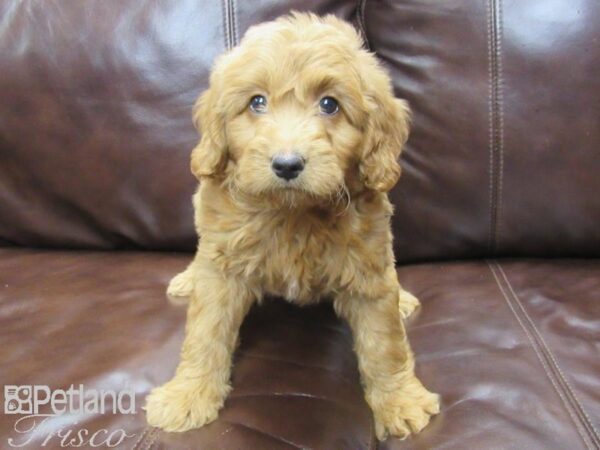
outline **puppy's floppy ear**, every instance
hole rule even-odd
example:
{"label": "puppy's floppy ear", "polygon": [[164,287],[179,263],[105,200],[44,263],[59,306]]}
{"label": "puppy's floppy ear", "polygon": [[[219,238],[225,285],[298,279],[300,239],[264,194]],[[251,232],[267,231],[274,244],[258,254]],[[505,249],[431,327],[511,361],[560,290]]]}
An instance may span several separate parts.
{"label": "puppy's floppy ear", "polygon": [[372,88],[376,88],[371,93],[367,92],[365,101],[367,105],[368,116],[365,134],[363,151],[359,167],[360,175],[365,186],[370,189],[382,192],[387,192],[396,184],[400,176],[401,168],[398,159],[409,134],[410,111],[406,101],[395,98],[387,75],[378,67],[371,67],[375,73],[371,73],[367,80],[373,82]]}
{"label": "puppy's floppy ear", "polygon": [[220,110],[218,102],[217,86],[214,86],[211,78],[211,85],[210,89],[204,92],[197,101],[194,107],[193,114],[193,119],[197,129],[201,132],[201,139],[197,146],[193,149],[191,156],[191,171],[197,178],[214,176],[223,171],[227,162],[227,145],[225,133],[225,121],[224,116]]}

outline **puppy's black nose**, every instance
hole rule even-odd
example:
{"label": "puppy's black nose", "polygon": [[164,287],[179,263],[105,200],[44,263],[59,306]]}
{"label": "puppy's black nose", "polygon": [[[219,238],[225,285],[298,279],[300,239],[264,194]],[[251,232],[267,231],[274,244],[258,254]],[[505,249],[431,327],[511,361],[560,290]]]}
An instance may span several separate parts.
{"label": "puppy's black nose", "polygon": [[304,160],[298,155],[293,153],[291,154],[284,154],[276,155],[272,160],[272,169],[277,176],[286,180],[290,180],[296,178],[304,168]]}

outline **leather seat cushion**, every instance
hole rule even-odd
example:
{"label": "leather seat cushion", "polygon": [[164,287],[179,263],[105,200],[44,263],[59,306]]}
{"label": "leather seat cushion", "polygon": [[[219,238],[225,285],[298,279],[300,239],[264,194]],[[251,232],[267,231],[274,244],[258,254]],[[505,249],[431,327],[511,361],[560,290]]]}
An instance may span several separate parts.
{"label": "leather seat cushion", "polygon": [[[234,388],[218,420],[202,429],[182,434],[168,434],[147,427],[141,406],[150,388],[169,379],[177,363],[184,330],[185,308],[169,302],[164,293],[168,279],[187,265],[191,255],[124,252],[66,252],[0,249],[0,362],[0,384],[44,385],[57,389],[82,384],[88,389],[135,389],[137,415],[109,414],[48,419],[44,434],[78,423],[74,428],[123,430],[132,436],[123,445],[138,448],[279,448],[375,448],[371,414],[363,399],[349,329],[337,319],[328,303],[302,309],[278,300],[268,300],[252,310],[243,327],[233,373]],[[600,262],[589,260],[523,261],[424,264],[399,268],[401,284],[420,298],[424,306],[409,323],[409,335],[417,356],[417,371],[426,385],[443,396],[443,411],[421,435],[405,441],[388,440],[380,449],[549,448],[595,448],[600,420],[600,361],[597,357],[600,338]],[[31,440],[31,448],[39,446],[46,435],[18,435],[13,428],[18,415],[0,415],[0,439]],[[59,448],[57,437],[45,447]]]}

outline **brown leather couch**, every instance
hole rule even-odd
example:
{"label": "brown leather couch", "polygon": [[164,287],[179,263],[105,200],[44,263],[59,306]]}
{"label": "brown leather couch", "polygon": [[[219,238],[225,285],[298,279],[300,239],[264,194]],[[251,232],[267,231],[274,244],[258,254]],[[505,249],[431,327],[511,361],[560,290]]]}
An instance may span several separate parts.
{"label": "brown leather couch", "polygon": [[[0,447],[59,448],[68,430],[127,433],[117,447],[143,449],[562,449],[600,449],[600,261],[600,167],[600,3],[596,0],[311,0],[307,1],[87,0],[4,1],[0,3],[0,381],[1,385],[46,385],[56,390],[82,384],[87,389],[134,390],[137,413],[53,416],[29,432],[15,432],[16,414],[0,414]],[[172,376],[183,335],[185,308],[170,303],[165,296],[166,282],[187,264],[195,245],[190,197],[196,182],[188,171],[189,153],[198,138],[190,120],[191,105],[206,85],[212,59],[238,42],[249,25],[276,17],[293,9],[335,14],[355,23],[392,75],[398,96],[408,99],[414,112],[413,131],[402,158],[403,178],[393,193],[395,245],[401,283],[421,299],[423,308],[410,322],[409,334],[417,356],[417,370],[427,386],[443,395],[442,411],[422,434],[406,440],[375,441],[371,414],[362,396],[349,330],[326,305],[301,309],[275,299],[252,311],[244,325],[233,373],[234,389],[217,421],[204,428],[183,434],[168,434],[147,427],[141,405],[149,390]]]}

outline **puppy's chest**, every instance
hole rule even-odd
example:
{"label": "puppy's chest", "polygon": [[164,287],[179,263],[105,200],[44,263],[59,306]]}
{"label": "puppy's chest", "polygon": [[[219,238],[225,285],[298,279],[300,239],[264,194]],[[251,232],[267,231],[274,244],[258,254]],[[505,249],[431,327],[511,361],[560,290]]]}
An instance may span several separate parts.
{"label": "puppy's chest", "polygon": [[348,236],[348,231],[338,224],[300,219],[293,220],[251,221],[236,233],[228,246],[230,269],[239,276],[244,277],[251,283],[258,283],[260,289],[265,293],[284,297],[289,300],[304,303],[314,301],[337,290],[343,282],[344,274],[347,270],[347,256],[352,244]]}

